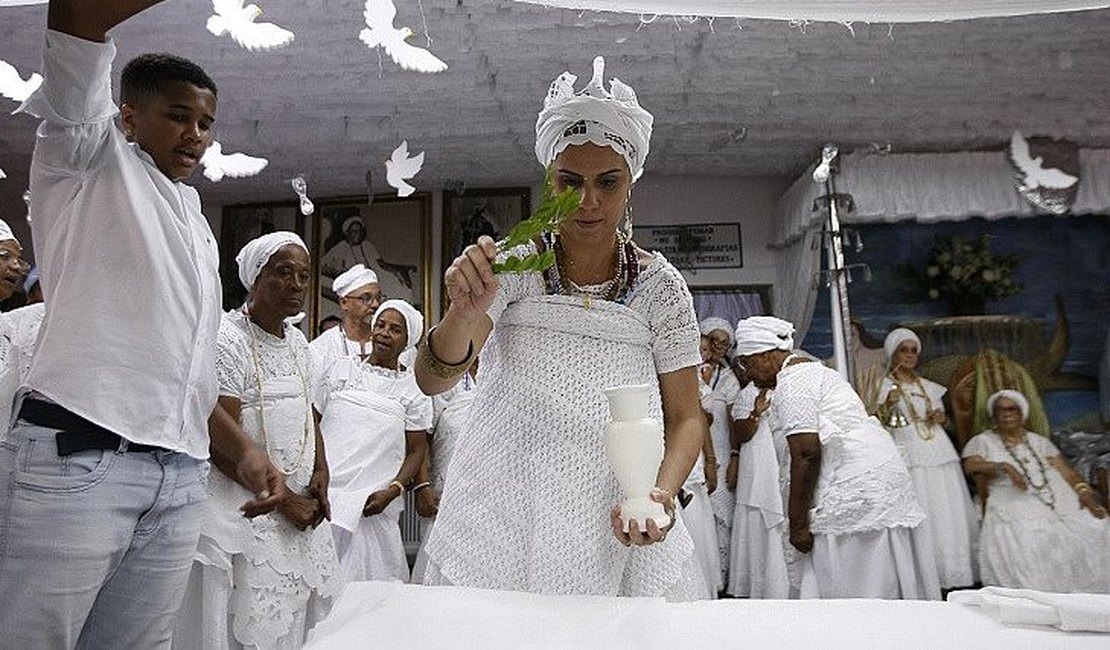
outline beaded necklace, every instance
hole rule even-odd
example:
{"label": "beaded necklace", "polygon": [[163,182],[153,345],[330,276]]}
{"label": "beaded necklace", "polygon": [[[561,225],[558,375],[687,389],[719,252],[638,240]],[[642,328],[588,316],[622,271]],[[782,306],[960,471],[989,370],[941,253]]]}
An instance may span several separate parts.
{"label": "beaded necklace", "polygon": [[618,237],[615,247],[616,257],[613,277],[599,284],[587,285],[580,285],[570,280],[565,259],[565,252],[559,239],[550,233],[545,233],[540,237],[545,249],[554,250],[557,262],[545,272],[545,278],[549,293],[582,297],[585,309],[591,308],[593,300],[604,300],[615,302],[622,300],[634,283],[639,273],[639,265],[634,244]]}
{"label": "beaded necklace", "polygon": [[[932,425],[918,414],[913,403],[909,398],[905,391],[900,391],[899,401],[906,407],[910,419],[919,438],[925,441],[931,441],[935,436]],[[912,382],[917,388],[919,395],[924,398],[926,406],[926,413],[933,411],[933,405],[921,381],[920,377],[915,374]],[[900,388],[901,384],[899,379],[892,372],[887,375],[895,386]]]}
{"label": "beaded necklace", "polygon": [[251,319],[247,308],[244,304],[242,311],[251,339],[251,348],[255,382],[258,395],[258,413],[260,429],[264,448],[277,469],[285,476],[291,476],[300,470],[303,464],[312,430],[311,403],[309,397],[308,382],[305,376],[305,371],[301,366],[290,336],[284,337],[289,348],[298,377],[300,379],[305,407],[304,433],[296,463],[292,469],[286,470],[274,456],[270,448],[264,417],[264,406],[265,398],[262,381],[262,369],[257,337],[254,324]]}
{"label": "beaded necklace", "polygon": [[1055,495],[1048,478],[1044,463],[1040,457],[1028,442],[1024,434],[1019,445],[1024,446],[1036,462],[1042,483],[1038,484],[1033,480],[1026,462],[1014,452],[1014,447],[1019,446],[1007,443],[1004,437],[995,430],[1007,451],[1017,464],[1028,486],[1032,488],[1035,496],[1044,504],[1051,509],[1055,509]]}

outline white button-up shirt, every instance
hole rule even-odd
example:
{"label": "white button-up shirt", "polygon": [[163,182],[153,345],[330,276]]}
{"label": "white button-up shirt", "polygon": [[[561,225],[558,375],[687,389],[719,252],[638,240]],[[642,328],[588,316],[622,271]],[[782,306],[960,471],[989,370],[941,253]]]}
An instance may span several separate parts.
{"label": "white button-up shirt", "polygon": [[194,188],[169,179],[137,145],[129,144],[112,120],[118,111],[111,97],[111,66],[117,50],[112,42],[95,43],[48,29],[43,50],[43,84],[21,108],[43,119],[38,130],[30,177],[30,220],[46,307],[37,353],[24,385],[73,412],[136,443],[157,445],[200,458],[208,458],[207,420],[217,398],[214,352],[221,311],[217,248]]}

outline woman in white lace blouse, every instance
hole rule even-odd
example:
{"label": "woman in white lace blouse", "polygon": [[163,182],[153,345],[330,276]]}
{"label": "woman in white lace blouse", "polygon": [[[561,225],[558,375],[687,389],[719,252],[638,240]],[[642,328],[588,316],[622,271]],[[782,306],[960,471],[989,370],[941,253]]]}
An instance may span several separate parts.
{"label": "woman in white lace blouse", "polygon": [[470,429],[458,443],[448,474],[435,528],[426,546],[429,562],[424,582],[558,594],[663,595],[673,598],[697,598],[709,593],[692,559],[693,543],[679,515],[669,530],[649,520],[643,533],[636,524],[625,534],[616,508],[621,491],[604,452],[603,433],[609,414],[601,389],[622,384],[652,384],[651,414],[665,424],[666,451],[652,496],[674,515],[674,496],[689,474],[707,430],[697,397],[698,331],[692,300],[680,273],[659,254],[641,251],[628,237],[630,192],[648,150],[652,118],[637,102],[633,90],[614,79],[607,91],[603,84],[603,59],[596,58],[592,82],[576,94],[573,74],[565,73],[553,82],[537,124],[536,155],[543,166],[553,163],[556,189],[575,188],[583,197],[578,211],[551,237],[544,237],[517,251],[554,250],[557,263],[545,273],[493,275],[491,264],[498,253],[488,236],[466,249],[444,274],[451,305],[441,324],[427,335],[416,364],[417,379],[425,393],[436,394],[452,387],[480,351],[482,380],[474,399]]}
{"label": "woman in white lace blouse", "polygon": [[1012,390],[1002,390],[988,398],[987,405],[995,426],[971,438],[962,450],[964,470],[988,491],[980,541],[979,561],[983,584],[1058,592],[1110,593],[1110,524],[1090,485],[1070,466],[1057,447],[1045,437],[1024,428],[1030,405],[1022,393]]}
{"label": "woman in white lace blouse", "polygon": [[874,418],[869,417],[853,387],[834,370],[793,353],[793,324],[775,317],[757,316],[739,322],[736,333],[737,351],[756,386],[776,388],[768,413],[780,466],[789,537],[788,562],[792,581],[803,598],[837,598],[938,599],[940,592],[935,563],[927,536],[914,533],[925,517],[915,497],[909,474],[889,435]]}
{"label": "woman in white lace blouse", "polygon": [[231,423],[210,422],[210,426],[238,426],[264,450],[283,475],[289,494],[276,511],[247,520],[238,508],[251,495],[232,478],[235,464],[213,452],[212,461],[218,470],[210,474],[204,521],[185,600],[174,636],[174,649],[187,648],[300,647],[308,630],[327,612],[330,601],[341,587],[330,528],[319,524],[329,516],[328,487],[329,473],[311,396],[312,378],[308,344],[303,334],[285,320],[301,311],[311,272],[308,252],[300,238],[291,232],[275,232],[248,242],[237,258],[240,279],[249,292],[245,306],[223,315],[218,335],[216,365],[220,392],[219,403],[232,419]]}

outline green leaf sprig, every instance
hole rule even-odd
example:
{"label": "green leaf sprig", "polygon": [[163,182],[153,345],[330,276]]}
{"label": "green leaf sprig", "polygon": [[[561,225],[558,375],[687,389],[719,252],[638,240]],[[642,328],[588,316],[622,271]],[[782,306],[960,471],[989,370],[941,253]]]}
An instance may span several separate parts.
{"label": "green leaf sprig", "polygon": [[[577,212],[581,201],[581,196],[574,188],[568,188],[556,195],[554,188],[554,168],[550,165],[546,172],[541,203],[533,215],[515,225],[507,236],[496,243],[498,253],[504,253],[518,246],[527,244],[546,232],[553,232],[564,222]],[[524,256],[510,255],[502,262],[496,262],[491,266],[496,274],[510,273],[542,272],[556,263],[554,250],[549,249],[539,253],[535,253]]]}

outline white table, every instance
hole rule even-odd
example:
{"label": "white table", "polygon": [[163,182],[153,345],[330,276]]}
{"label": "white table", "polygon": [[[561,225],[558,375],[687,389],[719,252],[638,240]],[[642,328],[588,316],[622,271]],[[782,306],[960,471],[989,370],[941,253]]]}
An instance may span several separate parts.
{"label": "white table", "polygon": [[1048,628],[1006,627],[971,607],[946,602],[861,600],[793,601],[727,600],[669,604],[661,599],[582,596],[551,596],[455,587],[428,587],[396,583],[362,582],[348,585],[327,619],[310,633],[307,648],[322,650],[375,647],[403,648],[637,648],[805,648],[815,650],[881,648],[885,650],[968,648],[974,650],[1110,649],[1110,634],[1067,633]]}

